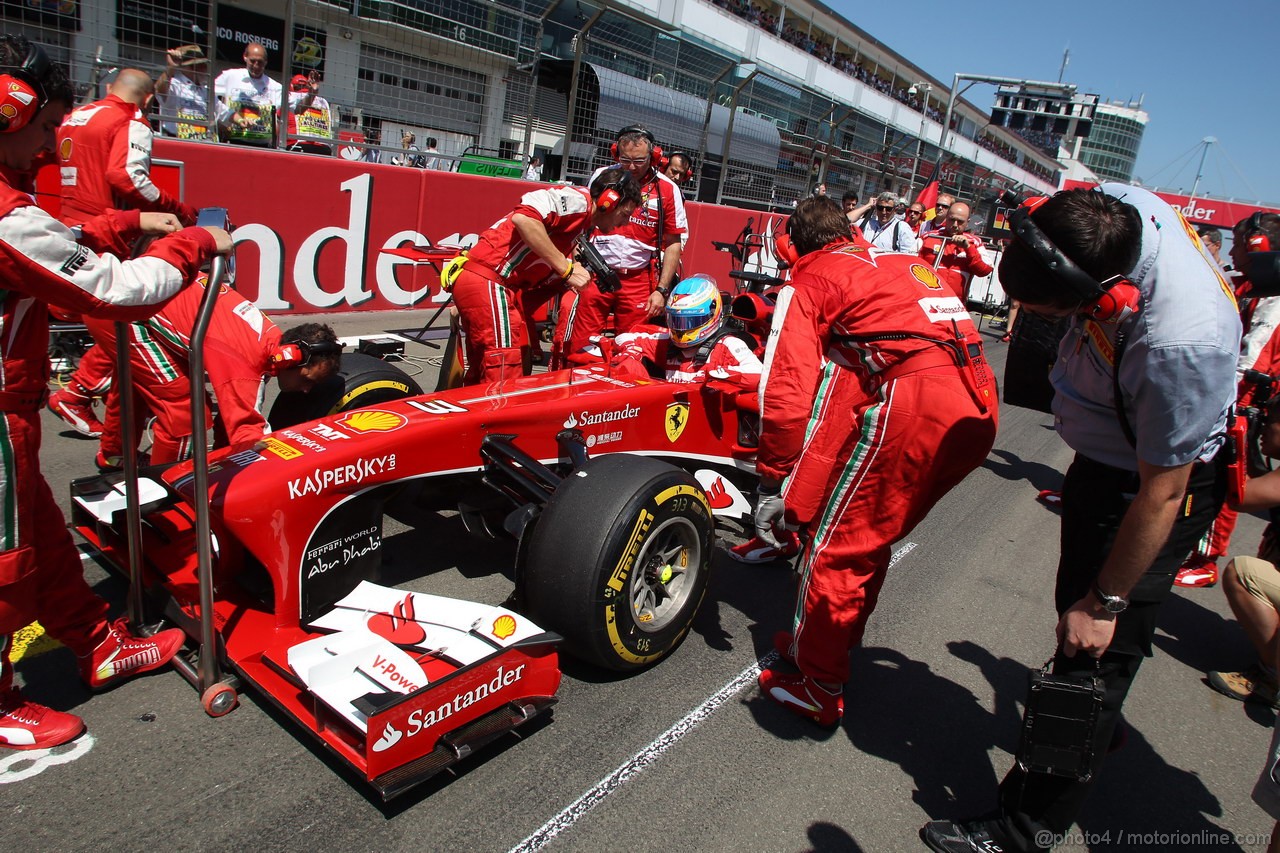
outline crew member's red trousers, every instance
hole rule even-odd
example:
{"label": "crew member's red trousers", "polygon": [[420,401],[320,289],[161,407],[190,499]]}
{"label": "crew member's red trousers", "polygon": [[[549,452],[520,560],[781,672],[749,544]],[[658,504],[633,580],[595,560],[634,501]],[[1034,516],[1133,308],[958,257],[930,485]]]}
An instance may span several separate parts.
{"label": "crew member's red trousers", "polygon": [[13,675],[9,659],[13,633],[38,620],[48,634],[81,656],[90,653],[106,634],[107,602],[93,593],[84,579],[81,560],[63,514],[39,469],[40,417],[38,411],[0,413],[0,452],[7,464],[0,466],[0,693],[11,688]]}
{"label": "crew member's red trousers", "polygon": [[[193,428],[191,414],[191,389],[187,363],[165,348],[144,323],[127,324],[132,336],[130,355],[134,399],[144,408],[135,419],[135,445],[139,439],[146,410],[156,417],[152,430],[151,464],[159,464],[180,461],[190,457]],[[108,459],[121,456],[123,449],[123,426],[121,420],[120,391],[122,382],[115,382],[106,398],[103,434],[99,442],[102,455]],[[114,322],[86,318],[86,323],[98,344],[93,349],[101,349],[113,364],[116,357],[116,331]],[[206,413],[206,428],[212,421]]]}
{"label": "crew member's red trousers", "polygon": [[830,365],[830,390],[819,402],[822,416],[784,490],[789,515],[808,526],[812,536],[799,564],[800,582],[794,625],[794,650],[799,668],[810,677],[823,682],[844,683],[848,678],[848,651],[859,644],[885,578],[893,544],[906,536],[944,495],[984,461],[994,443],[997,423],[996,411],[982,412],[952,366],[929,368],[889,380],[876,395],[867,395],[855,373]]}
{"label": "crew member's red trousers", "polygon": [[562,298],[560,312],[554,339],[569,357],[582,352],[591,344],[591,339],[604,333],[609,313],[614,315],[614,328],[617,335],[627,332],[638,325],[648,322],[647,303],[657,284],[652,267],[644,267],[626,274],[619,273],[620,288],[612,293],[601,292],[593,281],[578,293],[570,291]]}
{"label": "crew member's red trousers", "polygon": [[[468,266],[464,267],[455,280],[452,292],[465,340],[464,353],[464,384],[492,383],[528,374],[531,362],[529,331],[523,316],[563,288],[563,283],[514,290],[499,279]],[[522,310],[522,305],[529,306],[530,311]]]}

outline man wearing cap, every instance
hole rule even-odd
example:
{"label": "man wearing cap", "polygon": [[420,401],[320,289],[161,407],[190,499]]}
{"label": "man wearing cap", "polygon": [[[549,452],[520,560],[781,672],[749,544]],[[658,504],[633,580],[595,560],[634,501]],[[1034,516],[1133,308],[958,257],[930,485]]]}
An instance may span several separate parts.
{"label": "man wearing cap", "polygon": [[199,45],[186,45],[166,51],[166,67],[154,84],[160,112],[164,118],[161,124],[162,134],[182,138],[205,138],[209,132],[207,127],[209,94],[206,75],[208,61]]}
{"label": "man wearing cap", "polygon": [[297,136],[333,138],[332,112],[326,99],[318,95],[319,84],[316,73],[312,71],[309,75],[297,74],[291,78],[289,100],[288,132],[292,140],[288,149],[309,153],[327,155],[332,153],[332,147],[314,139],[292,139]]}

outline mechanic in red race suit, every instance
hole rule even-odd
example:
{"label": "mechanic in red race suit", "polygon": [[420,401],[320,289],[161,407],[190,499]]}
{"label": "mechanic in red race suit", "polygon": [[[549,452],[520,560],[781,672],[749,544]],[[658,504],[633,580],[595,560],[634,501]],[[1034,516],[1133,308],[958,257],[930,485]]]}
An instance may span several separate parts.
{"label": "mechanic in red race suit", "polygon": [[126,262],[90,249],[124,253],[128,240],[146,231],[157,234],[175,231],[180,225],[171,214],[109,212],[84,222],[81,237],[37,208],[31,195],[32,167],[37,156],[54,150],[56,129],[74,100],[74,91],[62,67],[50,63],[43,51],[20,36],[0,35],[0,314],[5,332],[0,342],[0,450],[6,463],[0,471],[0,668],[0,747],[31,749],[54,747],[79,735],[85,728],[81,718],[26,700],[15,685],[10,656],[14,634],[35,620],[77,655],[82,679],[92,689],[110,686],[126,677],[155,669],[167,663],[183,644],[183,631],[173,628],[146,638],[132,636],[124,620],[107,621],[108,604],[92,592],[83,577],[80,556],[49,486],[39,471],[40,413],[49,375],[47,299],[84,314],[130,320],[146,316],[154,306],[178,292],[216,251],[230,252],[230,235],[219,229],[185,229],[156,241],[141,258]]}
{"label": "mechanic in red race suit", "polygon": [[529,373],[529,336],[517,299],[532,307],[564,292],[565,287],[580,290],[590,281],[590,273],[572,258],[575,239],[592,227],[610,229],[627,220],[640,201],[640,191],[630,175],[618,167],[597,174],[588,189],[569,186],[553,186],[526,193],[513,211],[479,236],[475,245],[445,266],[441,282],[452,291],[464,337],[465,385],[496,381]]}
{"label": "mechanic in red race suit", "polygon": [[[166,212],[176,215],[185,226],[194,224],[197,211],[159,189],[150,179],[152,131],[145,115],[155,92],[151,77],[139,69],[125,68],[118,73],[105,98],[75,109],[65,120],[59,134],[61,205],[59,217],[63,223],[74,227],[108,209]],[[48,408],[76,430],[94,438],[103,428],[93,411],[92,400],[108,395],[115,368],[102,348],[89,348],[66,386],[50,396]]]}
{"label": "mechanic in red race suit", "polygon": [[[268,429],[261,411],[266,376],[275,376],[283,392],[307,392],[339,370],[342,347],[330,326],[308,322],[283,332],[252,303],[224,284],[216,300],[204,343],[204,366],[218,404],[219,420],[223,433],[217,444],[237,444],[259,440]],[[174,297],[147,321],[130,324],[132,373],[135,392],[156,416],[150,453],[152,465],[189,459],[191,451],[190,357],[191,341],[207,280],[202,274],[199,286],[191,287]],[[120,466],[124,440],[119,407],[109,401],[98,461],[100,470],[117,470]],[[116,346],[114,323],[89,317],[85,322],[114,362]]]}
{"label": "mechanic in red race suit", "polygon": [[892,544],[904,537],[945,494],[982,463],[995,442],[998,397],[967,309],[918,257],[870,253],[852,241],[847,218],[833,199],[814,196],[800,201],[787,226],[800,257],[776,305],[760,389],[761,434],[756,466],[761,478],[755,518],[757,536],[777,546],[776,530],[784,521],[806,528],[809,538],[797,568],[800,580],[793,630],[779,632],[773,640],[778,651],[799,673],[771,667],[758,677],[762,692],[789,710],[827,727],[837,724],[843,713],[843,690],[849,674],[848,651],[859,643],[887,572]]}
{"label": "mechanic in red race suit", "polygon": [[555,339],[566,354],[583,353],[604,330],[609,313],[614,313],[615,332],[620,334],[661,314],[668,292],[678,276],[682,237],[688,228],[683,198],[678,186],[658,169],[664,157],[651,132],[637,124],[621,130],[611,150],[619,166],[627,170],[639,186],[642,202],[629,219],[612,228],[602,228],[591,239],[607,265],[617,273],[621,286],[613,293],[602,292],[594,283],[563,297]]}
{"label": "mechanic in red race suit", "polygon": [[751,392],[757,388],[763,366],[745,338],[724,327],[725,312],[722,295],[714,279],[705,275],[695,275],[679,282],[672,290],[666,305],[667,328],[644,324],[614,338],[614,367],[621,373],[646,378],[650,375],[649,365],[669,382],[698,383],[712,379],[724,381]]}
{"label": "mechanic in red race suit", "polygon": [[[957,202],[950,206],[941,229],[932,231],[921,239],[920,257],[933,266],[941,279],[945,281],[962,301],[966,298],[969,276],[987,276],[993,271],[993,267],[982,258],[980,250],[983,241],[977,235],[966,231],[970,210],[967,204]],[[940,250],[942,254],[941,260],[937,259]]]}

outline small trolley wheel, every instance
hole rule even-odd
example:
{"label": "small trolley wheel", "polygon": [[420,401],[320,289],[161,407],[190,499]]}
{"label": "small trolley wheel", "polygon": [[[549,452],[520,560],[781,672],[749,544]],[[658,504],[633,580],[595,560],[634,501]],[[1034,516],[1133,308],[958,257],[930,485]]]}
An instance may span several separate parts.
{"label": "small trolley wheel", "polygon": [[234,688],[224,683],[217,683],[206,689],[201,698],[203,708],[208,715],[215,718],[226,715],[236,707],[238,703],[237,694]]}

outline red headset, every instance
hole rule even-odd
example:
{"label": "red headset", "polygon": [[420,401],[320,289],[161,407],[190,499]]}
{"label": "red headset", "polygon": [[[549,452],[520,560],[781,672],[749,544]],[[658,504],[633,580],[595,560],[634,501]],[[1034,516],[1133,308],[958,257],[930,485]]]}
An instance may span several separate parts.
{"label": "red headset", "polygon": [[1106,323],[1120,323],[1139,311],[1141,303],[1140,290],[1124,275],[1116,275],[1100,282],[1079,267],[1057,247],[1031,219],[1031,213],[1047,200],[1044,196],[1027,200],[1010,214],[1010,225],[1014,233],[1033,253],[1057,281],[1065,285],[1081,299],[1084,304],[1080,313],[1096,321]]}
{"label": "red headset", "polygon": [[650,166],[661,171],[665,166],[663,150],[659,147],[653,134],[646,128],[640,125],[632,125],[623,128],[617,133],[616,141],[610,145],[610,155],[615,161],[619,161],[618,140],[629,135],[640,135],[650,143]]}
{"label": "red headset", "polygon": [[780,262],[788,267],[794,266],[799,261],[799,256],[789,233],[779,233],[774,236],[775,252],[775,256]]}
{"label": "red headset", "polygon": [[273,373],[289,368],[309,365],[314,357],[340,354],[343,350],[343,344],[332,341],[319,341],[311,343],[302,340],[294,342],[282,343],[272,355],[270,361]]}
{"label": "red headset", "polygon": [[1262,222],[1263,212],[1255,211],[1249,219],[1246,225],[1246,244],[1248,252],[1270,252],[1272,249],[1269,238],[1262,228]]}
{"label": "red headset", "polygon": [[631,174],[624,169],[618,169],[619,175],[616,179],[600,188],[599,194],[593,197],[597,206],[603,210],[608,210],[615,206],[622,198],[622,191],[630,184],[634,182]]}
{"label": "red headset", "polygon": [[0,75],[0,133],[15,132],[27,125],[50,101],[40,80],[49,70],[49,60],[43,49],[35,43],[30,43],[22,65],[17,67],[7,66]]}

